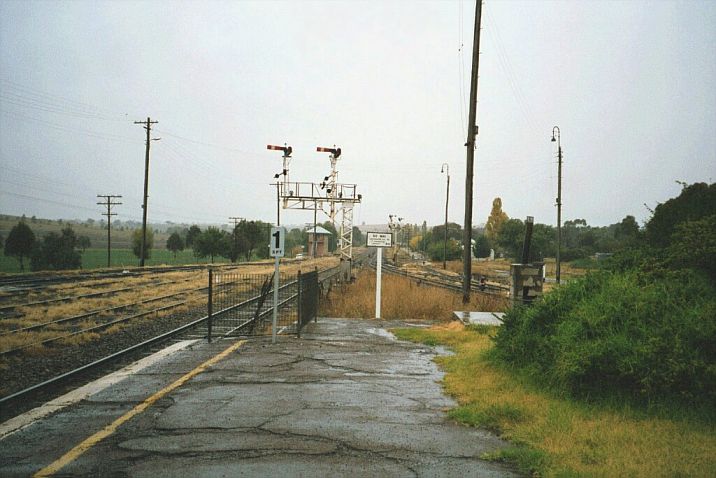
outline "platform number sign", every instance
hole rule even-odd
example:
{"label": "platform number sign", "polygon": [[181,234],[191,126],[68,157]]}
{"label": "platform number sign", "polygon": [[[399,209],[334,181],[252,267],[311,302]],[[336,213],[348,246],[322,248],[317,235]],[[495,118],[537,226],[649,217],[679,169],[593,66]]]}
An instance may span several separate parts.
{"label": "platform number sign", "polygon": [[284,227],[272,227],[270,234],[270,257],[284,257],[284,246],[285,242],[286,230]]}

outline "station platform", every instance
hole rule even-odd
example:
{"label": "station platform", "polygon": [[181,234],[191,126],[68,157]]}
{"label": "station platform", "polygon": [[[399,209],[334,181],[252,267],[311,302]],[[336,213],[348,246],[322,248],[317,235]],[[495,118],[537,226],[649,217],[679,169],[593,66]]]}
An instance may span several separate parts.
{"label": "station platform", "polygon": [[84,391],[57,401],[50,409],[19,417],[0,425],[0,476],[130,476],[134,477],[219,476],[273,477],[278,476],[418,476],[493,477],[518,476],[512,469],[479,458],[509,445],[489,432],[459,425],[447,419],[445,411],[456,404],[442,393],[440,382],[442,375],[432,360],[438,352],[430,347],[396,340],[386,329],[406,324],[365,320],[321,319],[305,328],[301,338],[282,336],[272,346],[270,338],[185,342],[114,375],[91,384]]}

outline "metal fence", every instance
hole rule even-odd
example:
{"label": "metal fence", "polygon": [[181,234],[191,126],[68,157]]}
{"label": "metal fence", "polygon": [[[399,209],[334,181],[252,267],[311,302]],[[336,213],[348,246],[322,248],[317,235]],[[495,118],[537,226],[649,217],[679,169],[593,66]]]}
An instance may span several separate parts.
{"label": "metal fence", "polygon": [[297,332],[299,336],[302,327],[312,320],[317,320],[320,293],[318,280],[319,276],[318,271],[315,271],[303,274],[299,271],[297,279],[298,301],[298,317]]}
{"label": "metal fence", "polygon": [[[262,335],[270,335],[272,331],[273,289],[273,274],[254,274],[226,273],[209,270],[207,337],[210,340],[215,337]],[[277,334],[300,334],[302,326],[317,318],[321,291],[326,290],[339,274],[339,268],[295,274],[281,274],[279,279],[277,325]]]}

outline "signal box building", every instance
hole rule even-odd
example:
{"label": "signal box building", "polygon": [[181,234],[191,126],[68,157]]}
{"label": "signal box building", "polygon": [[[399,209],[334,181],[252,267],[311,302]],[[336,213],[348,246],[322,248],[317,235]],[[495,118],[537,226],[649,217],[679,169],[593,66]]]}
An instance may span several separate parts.
{"label": "signal box building", "polygon": [[316,233],[314,239],[314,228],[310,226],[306,228],[308,235],[308,246],[306,254],[309,258],[313,256],[314,241],[316,246],[316,257],[322,257],[330,255],[328,245],[331,232],[320,226],[316,226]]}

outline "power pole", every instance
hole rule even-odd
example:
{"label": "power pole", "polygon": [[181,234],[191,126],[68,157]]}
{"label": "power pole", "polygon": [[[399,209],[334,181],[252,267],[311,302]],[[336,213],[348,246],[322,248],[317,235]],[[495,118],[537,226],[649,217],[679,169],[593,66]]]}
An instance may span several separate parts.
{"label": "power pole", "polygon": [[447,177],[446,197],[445,210],[444,235],[444,242],[443,269],[446,270],[447,241],[448,223],[448,213],[449,193],[450,183],[449,164],[444,162],[441,168],[441,173],[446,171]]}
{"label": "power pole", "polygon": [[467,150],[466,171],[464,235],[463,246],[463,303],[467,304],[470,300],[471,270],[472,213],[473,193],[473,172],[475,145],[476,137],[478,133],[476,122],[477,91],[478,81],[480,29],[481,23],[481,6],[482,0],[476,0],[474,35],[469,113],[467,140],[465,144]]}
{"label": "power pole", "polygon": [[556,281],[558,285],[560,281],[561,262],[560,258],[561,252],[561,208],[562,204],[561,199],[562,164],[563,162],[561,144],[561,132],[558,126],[553,126],[553,132],[551,141],[554,142],[556,141],[558,146],[558,189],[556,201],[557,209],[557,240],[556,263]]}
{"label": "power pole", "polygon": [[[148,184],[149,164],[151,135],[151,125],[159,122],[157,121],[152,121],[148,116],[146,121],[135,121],[134,124],[142,124],[146,131],[145,169],[144,182],[143,216],[140,267],[144,267],[145,263],[146,239],[147,208],[148,194]],[[159,138],[153,139],[158,140]]]}
{"label": "power pole", "polygon": [[120,195],[97,195],[98,198],[105,198],[105,202],[98,202],[97,205],[101,205],[106,206],[107,212],[101,214],[107,217],[107,268],[111,267],[111,216],[117,215],[116,213],[112,213],[111,210],[112,206],[124,204],[120,202],[114,202],[114,199],[121,198],[123,197]]}
{"label": "power pole", "polygon": [[245,218],[239,217],[229,217],[229,221],[233,221],[234,226],[233,231],[234,241],[234,245],[237,256],[237,261],[238,259],[238,237],[237,228],[238,224]]}

